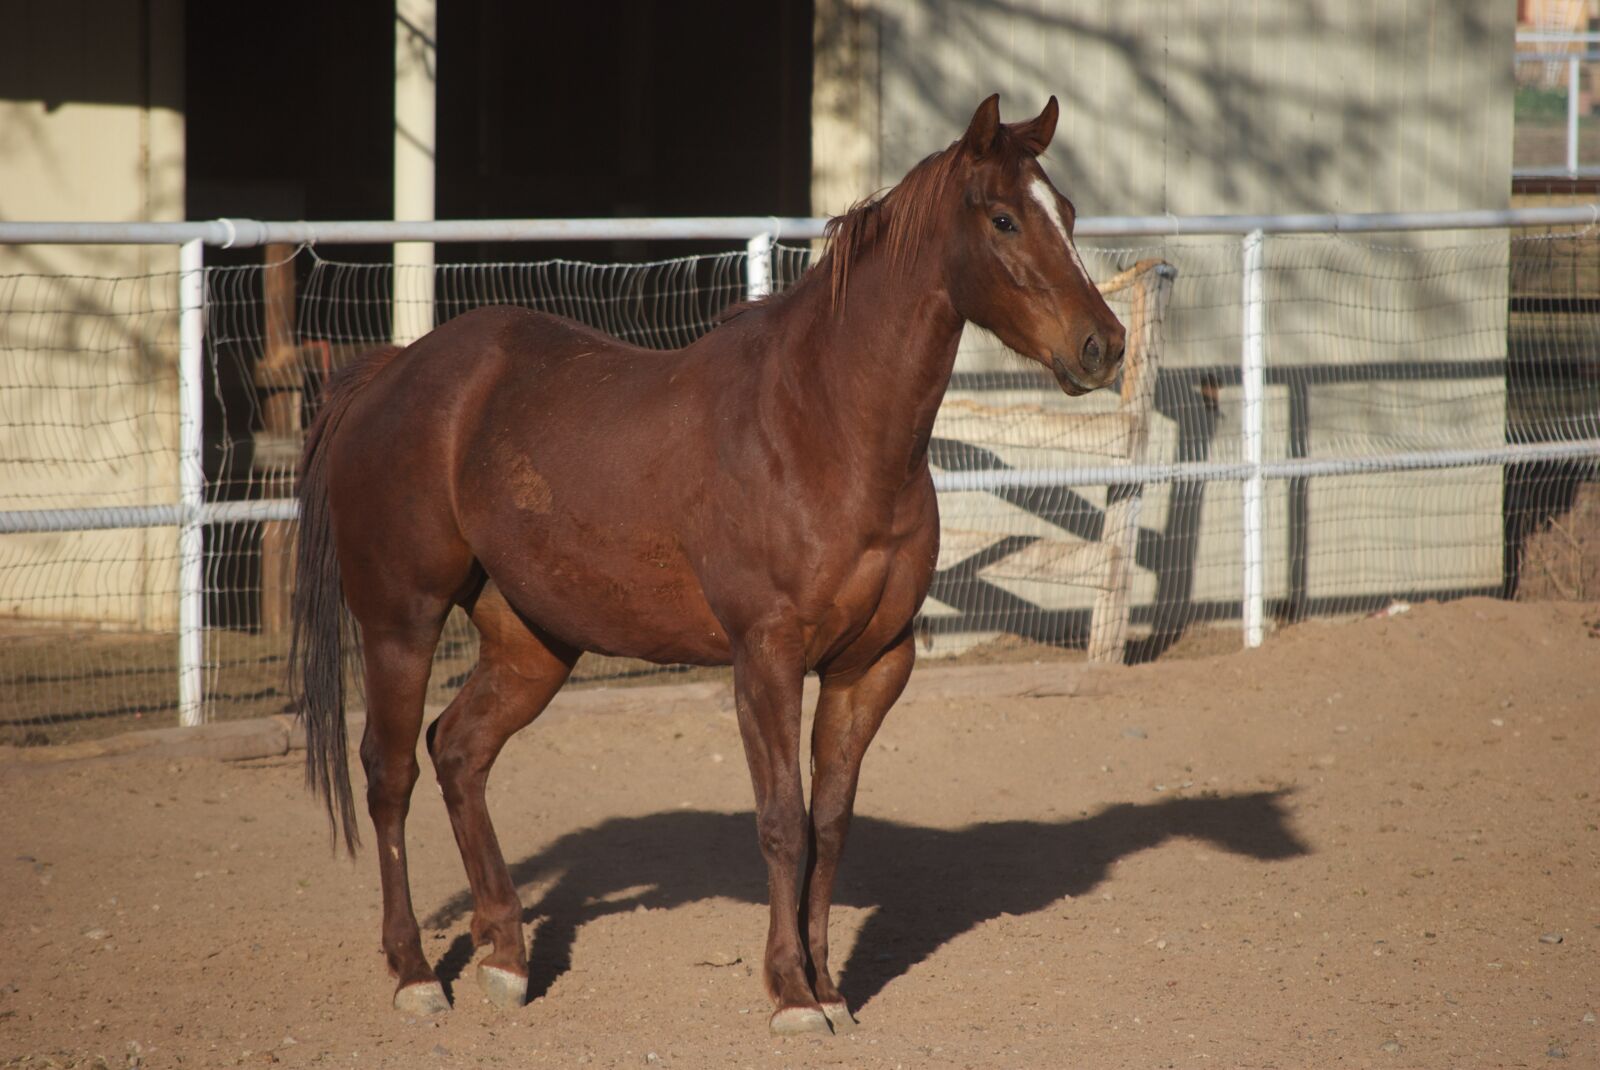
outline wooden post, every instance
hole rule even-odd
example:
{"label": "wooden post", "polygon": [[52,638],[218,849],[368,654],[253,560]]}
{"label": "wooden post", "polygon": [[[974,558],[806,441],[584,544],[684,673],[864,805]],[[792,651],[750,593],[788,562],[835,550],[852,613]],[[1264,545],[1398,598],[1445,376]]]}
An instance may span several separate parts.
{"label": "wooden post", "polygon": [[[1157,378],[1165,307],[1176,271],[1170,264],[1154,259],[1139,262],[1130,272],[1133,289],[1128,328],[1129,341],[1124,363],[1120,410],[1129,420],[1128,460],[1133,466],[1144,463]],[[1138,520],[1142,499],[1142,484],[1110,485],[1101,541],[1107,552],[1107,570],[1092,611],[1088,656],[1091,662],[1121,664],[1129,618],[1129,587],[1137,550]],[[1114,279],[1104,289],[1113,289]]]}
{"label": "wooden post", "polygon": [[[263,271],[264,349],[254,374],[258,395],[262,399],[263,427],[257,436],[253,472],[264,498],[290,497],[293,492],[293,469],[301,444],[302,370],[295,329],[295,247],[285,244],[267,244]],[[291,627],[290,604],[294,578],[294,548],[297,526],[295,521],[267,521],[262,524],[261,545],[260,624],[262,635],[286,635]]]}

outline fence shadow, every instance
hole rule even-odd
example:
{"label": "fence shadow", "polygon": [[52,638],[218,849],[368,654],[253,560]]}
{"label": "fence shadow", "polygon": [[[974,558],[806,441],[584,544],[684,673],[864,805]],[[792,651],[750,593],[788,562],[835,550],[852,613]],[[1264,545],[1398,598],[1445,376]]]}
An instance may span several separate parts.
{"label": "fence shadow", "polygon": [[[853,1007],[864,1004],[952,939],[999,915],[1036,913],[1066,896],[1082,896],[1101,883],[1115,861],[1175,838],[1195,839],[1261,861],[1289,859],[1312,851],[1293,831],[1279,791],[1114,805],[1090,816],[1071,820],[983,822],[958,829],[930,828],[866,816],[857,817],[838,882],[836,904],[872,909],[837,979]],[[752,814],[683,810],[612,820],[563,836],[549,847],[510,866],[518,886],[553,881],[543,895],[524,910],[524,921],[532,925],[529,999],[540,997],[569,969],[577,932],[584,924],[607,915],[645,908],[670,908],[717,897],[765,905],[766,883]],[[447,988],[460,977],[475,953],[465,933],[451,943],[438,967]],[[445,928],[471,912],[470,893],[463,889],[430,915],[424,927]]]}

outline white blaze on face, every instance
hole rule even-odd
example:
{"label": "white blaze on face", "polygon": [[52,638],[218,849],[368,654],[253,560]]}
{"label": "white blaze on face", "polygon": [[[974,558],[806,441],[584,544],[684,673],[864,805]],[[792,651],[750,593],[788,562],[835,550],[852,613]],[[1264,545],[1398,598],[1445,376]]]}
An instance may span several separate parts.
{"label": "white blaze on face", "polygon": [[1061,237],[1071,262],[1078,270],[1086,282],[1090,281],[1088,273],[1077,252],[1061,216],[1055,192],[1043,177],[1035,177],[1029,185],[1029,192],[1032,197],[1043,209]]}

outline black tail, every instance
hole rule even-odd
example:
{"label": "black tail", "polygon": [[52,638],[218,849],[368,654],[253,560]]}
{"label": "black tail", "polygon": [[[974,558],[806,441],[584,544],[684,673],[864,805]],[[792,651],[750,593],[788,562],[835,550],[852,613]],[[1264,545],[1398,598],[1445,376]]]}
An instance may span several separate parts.
{"label": "black tail", "polygon": [[306,735],[306,777],[308,789],[325,801],[336,842],[341,828],[347,849],[353,854],[359,839],[349,774],[345,720],[345,656],[355,653],[354,630],[343,600],[341,571],[334,543],[327,483],[327,449],[353,397],[401,351],[393,346],[377,349],[350,364],[326,383],[322,407],[308,430],[298,469],[297,494],[300,509],[289,665],[289,690]]}

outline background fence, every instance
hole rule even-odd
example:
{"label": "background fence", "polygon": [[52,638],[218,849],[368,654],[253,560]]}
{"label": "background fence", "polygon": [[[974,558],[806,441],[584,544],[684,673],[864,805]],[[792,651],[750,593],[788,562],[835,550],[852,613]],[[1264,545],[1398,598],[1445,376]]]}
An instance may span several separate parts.
{"label": "background fence", "polygon": [[[970,331],[931,446],[945,527],[935,583],[919,626],[926,653],[996,655],[994,646],[1084,648],[1104,615],[1107,580],[1126,574],[1127,657],[1154,658],[1181,642],[1215,647],[1220,622],[1237,643],[1302,617],[1386,611],[1397,601],[1476,594],[1600,598],[1600,505],[1593,488],[1600,438],[1600,246],[1593,209],[1428,216],[1082,220],[1079,248],[1100,280],[1156,258],[1171,265],[1109,295],[1119,314],[1142,330],[1151,363],[1143,386],[1073,400],[981,332]],[[711,327],[726,304],[791,283],[810,261],[809,246],[771,242],[815,237],[820,220],[702,220],[691,236],[752,240],[740,251],[626,266],[559,261],[439,266],[428,270],[343,262],[322,250],[336,240],[563,237],[684,236],[685,221],[424,225],[215,223],[80,229],[0,224],[0,240],[187,240],[179,272],[129,279],[18,274],[0,281],[0,743],[48,742],[144,725],[283,712],[293,462],[321,380],[347,358],[392,336],[397,307],[430,308],[437,322],[484,303],[511,302],[572,316],[645,346],[681,346]],[[437,656],[431,700],[444,701],[476,658],[470,626],[453,619]],[[202,268],[201,242],[272,245],[255,267]],[[615,681],[662,670],[586,657],[577,677]]]}
{"label": "background fence", "polygon": [[1597,63],[1600,59],[1600,33],[1519,31],[1516,36],[1515,66],[1517,86],[1515,98],[1514,178],[1592,178],[1600,176],[1600,133],[1595,124]]}

